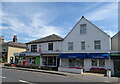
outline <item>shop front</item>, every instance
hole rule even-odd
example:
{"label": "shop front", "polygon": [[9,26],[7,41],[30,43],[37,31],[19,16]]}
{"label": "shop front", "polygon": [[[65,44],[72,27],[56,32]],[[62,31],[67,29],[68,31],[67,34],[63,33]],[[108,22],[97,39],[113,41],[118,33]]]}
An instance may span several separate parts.
{"label": "shop front", "polygon": [[53,68],[57,68],[59,65],[59,57],[58,59],[59,54],[41,54],[41,62],[42,60],[41,64],[42,68],[49,68],[49,67]]}
{"label": "shop front", "polygon": [[62,54],[59,56],[60,60],[60,65],[58,69],[59,71],[70,72],[77,73],[81,73],[81,69],[84,69],[85,65],[84,67],[84,60],[87,59],[87,54],[85,53],[71,53],[73,54],[69,53],[71,54]]}
{"label": "shop front", "polygon": [[114,65],[114,75],[120,77],[120,53],[111,53],[111,59],[113,59]]}
{"label": "shop front", "polygon": [[40,53],[21,53],[17,54],[18,53],[14,54],[15,56],[15,63],[19,65],[27,65],[36,66],[40,66]]}
{"label": "shop front", "polygon": [[[109,58],[109,54],[105,53],[76,53],[78,54],[73,53],[71,54],[62,54],[59,56],[60,60],[60,64],[59,71],[65,71],[65,68],[67,72],[69,70],[67,69],[72,69],[72,68],[76,69],[80,69],[83,68],[85,72],[86,71],[90,71],[92,69],[112,69],[113,71],[112,66],[112,62]],[[74,70],[73,72],[75,72]],[[77,70],[76,71],[77,73]]]}

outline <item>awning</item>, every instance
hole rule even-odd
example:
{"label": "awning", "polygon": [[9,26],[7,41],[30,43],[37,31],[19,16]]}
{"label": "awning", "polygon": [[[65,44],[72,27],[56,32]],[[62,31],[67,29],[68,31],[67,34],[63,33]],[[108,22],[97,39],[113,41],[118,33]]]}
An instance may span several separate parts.
{"label": "awning", "polygon": [[87,57],[87,53],[80,53],[78,54],[60,54],[59,58],[77,58],[86,59]]}
{"label": "awning", "polygon": [[111,53],[110,57],[111,55],[111,59],[120,59],[120,53]]}
{"label": "awning", "polygon": [[74,58],[87,59],[109,59],[110,54],[106,53],[77,53],[79,54],[73,53],[75,54],[71,53],[73,54],[62,54],[58,57],[61,58]]}
{"label": "awning", "polygon": [[106,53],[89,53],[88,55],[88,59],[109,59],[110,54]]}
{"label": "awning", "polygon": [[24,52],[20,53],[14,53],[14,56],[41,56],[41,53],[37,52]]}

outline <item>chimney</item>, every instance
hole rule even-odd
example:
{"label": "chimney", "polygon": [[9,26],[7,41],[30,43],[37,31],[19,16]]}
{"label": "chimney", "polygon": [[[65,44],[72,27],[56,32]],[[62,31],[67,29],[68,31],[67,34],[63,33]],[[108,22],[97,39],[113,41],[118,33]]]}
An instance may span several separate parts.
{"label": "chimney", "polygon": [[17,37],[16,34],[13,38],[13,42],[17,42]]}
{"label": "chimney", "polygon": [[1,36],[0,38],[0,42],[4,42],[4,36]]}
{"label": "chimney", "polygon": [[84,16],[81,17],[84,18]]}

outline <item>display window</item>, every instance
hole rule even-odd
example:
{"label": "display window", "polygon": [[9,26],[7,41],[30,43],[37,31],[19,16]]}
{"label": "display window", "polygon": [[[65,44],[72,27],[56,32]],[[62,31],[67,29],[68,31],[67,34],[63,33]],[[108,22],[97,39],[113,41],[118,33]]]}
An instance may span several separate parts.
{"label": "display window", "polygon": [[56,56],[43,56],[43,60],[42,58],[43,61],[42,62],[44,66],[56,66]]}
{"label": "display window", "polygon": [[69,66],[72,67],[84,67],[84,59],[69,59]]}

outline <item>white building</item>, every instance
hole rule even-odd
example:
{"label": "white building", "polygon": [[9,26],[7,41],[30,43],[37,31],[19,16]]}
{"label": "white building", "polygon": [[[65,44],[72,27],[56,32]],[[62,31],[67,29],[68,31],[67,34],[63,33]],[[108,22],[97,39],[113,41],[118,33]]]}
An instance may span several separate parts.
{"label": "white building", "polygon": [[19,53],[21,54],[15,54],[16,56],[16,58],[21,56],[22,57],[21,60],[22,61],[24,60],[26,63],[22,62],[23,64],[24,65],[28,65],[32,64],[33,65],[37,65],[44,68],[45,67],[58,67],[59,65],[59,60],[58,56],[60,55],[61,49],[62,46],[61,46],[63,38],[60,37],[60,36],[53,34],[54,35],[50,35],[46,37],[42,38],[26,43],[27,47],[27,52]]}
{"label": "white building", "polygon": [[59,70],[62,71],[62,70],[65,71],[65,68],[74,67],[83,67],[85,71],[89,71],[92,68],[100,68],[111,69],[113,73],[114,72],[113,65],[113,61],[109,58],[110,46],[110,36],[108,35],[99,28],[86,19],[83,15],[82,17],[74,27],[68,34],[64,39],[62,43],[62,51],[60,57],[60,65]]}

